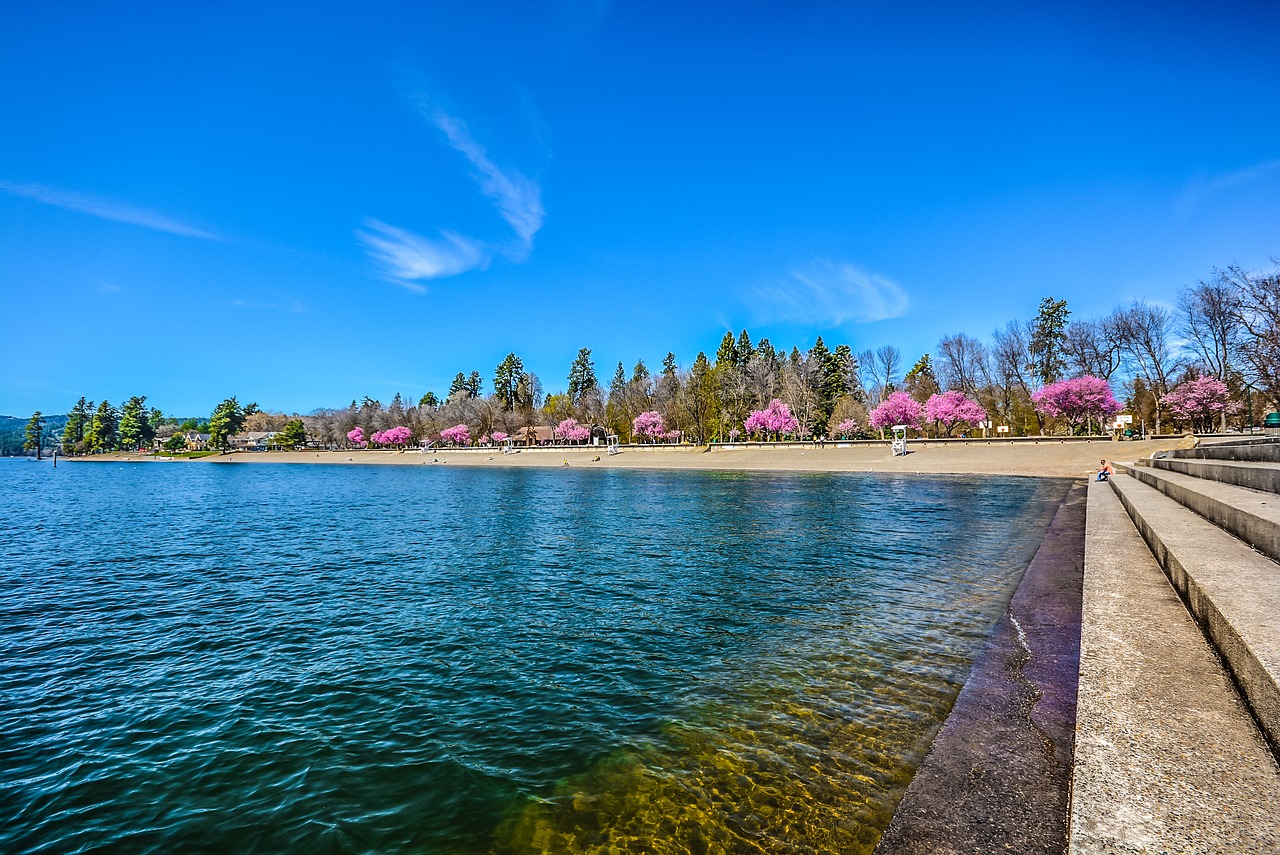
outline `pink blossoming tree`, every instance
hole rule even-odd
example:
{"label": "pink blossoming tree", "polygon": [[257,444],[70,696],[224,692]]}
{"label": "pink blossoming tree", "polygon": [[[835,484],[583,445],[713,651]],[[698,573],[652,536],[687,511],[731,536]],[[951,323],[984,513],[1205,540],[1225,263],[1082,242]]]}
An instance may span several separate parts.
{"label": "pink blossoming tree", "polygon": [[633,421],[632,430],[634,435],[654,441],[666,434],[666,427],[662,415],[656,411],[647,411],[637,416]]}
{"label": "pink blossoming tree", "polygon": [[1172,415],[1177,419],[1191,422],[1194,429],[1206,430],[1211,429],[1214,419],[1228,409],[1230,395],[1227,385],[1214,377],[1204,375],[1180,384],[1163,397],[1163,402],[1169,409]]}
{"label": "pink blossoming tree", "polygon": [[508,433],[501,431],[496,431],[492,433],[492,440],[496,443],[504,443],[509,437]]}
{"label": "pink blossoming tree", "polygon": [[562,421],[553,431],[554,435],[564,441],[576,443],[584,441],[590,437],[590,428],[580,425],[576,419],[569,418]]}
{"label": "pink blossoming tree", "polygon": [[869,424],[883,432],[885,428],[901,425],[919,429],[924,419],[924,410],[920,403],[905,392],[895,392],[883,400],[881,404],[874,408],[869,415]]}
{"label": "pink blossoming tree", "polygon": [[377,445],[381,445],[394,446],[403,448],[411,438],[411,432],[409,428],[402,426],[397,426],[384,431],[375,432],[370,438],[373,443]]}
{"label": "pink blossoming tree", "polygon": [[1114,397],[1108,383],[1100,378],[1086,375],[1079,377],[1046,385],[1032,395],[1032,401],[1038,411],[1053,418],[1062,418],[1071,425],[1074,433],[1082,433],[1094,418],[1100,423],[1120,412],[1122,406]]}
{"label": "pink blossoming tree", "polygon": [[799,431],[799,423],[785,403],[778,399],[773,399],[766,409],[752,411],[744,423],[744,429],[748,435],[759,433],[766,437],[772,436],[777,437],[787,434],[793,434]]}
{"label": "pink blossoming tree", "polygon": [[977,402],[968,398],[961,392],[953,390],[932,395],[925,403],[925,419],[941,426],[949,436],[958,425],[965,424],[975,428],[987,419],[987,413]]}
{"label": "pink blossoming tree", "polygon": [[858,428],[857,422],[851,418],[838,423],[836,427],[836,431],[839,437],[843,439],[848,439],[852,433],[856,432]]}
{"label": "pink blossoming tree", "polygon": [[367,444],[362,427],[357,427],[347,433],[348,442],[357,447],[365,447]]}
{"label": "pink blossoming tree", "polygon": [[441,431],[441,439],[455,445],[469,445],[471,440],[470,430],[466,424],[459,424],[455,426]]}

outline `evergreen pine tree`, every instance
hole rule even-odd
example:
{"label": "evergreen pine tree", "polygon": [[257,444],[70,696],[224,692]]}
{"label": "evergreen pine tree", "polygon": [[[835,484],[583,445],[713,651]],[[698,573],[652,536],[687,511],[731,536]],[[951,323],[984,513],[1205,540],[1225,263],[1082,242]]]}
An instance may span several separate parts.
{"label": "evergreen pine tree", "polygon": [[81,449],[85,433],[89,423],[94,404],[81,397],[70,412],[63,432],[62,445],[64,453],[73,453]]}
{"label": "evergreen pine tree", "polygon": [[567,393],[571,402],[575,404],[588,392],[599,387],[594,371],[594,367],[591,358],[591,350],[587,348],[582,348],[572,364],[568,379],[568,389]]}
{"label": "evergreen pine tree", "polygon": [[1054,300],[1049,296],[1042,300],[1037,317],[1033,323],[1030,344],[1031,370],[1043,385],[1060,380],[1066,368],[1066,358],[1065,353],[1067,320],[1070,314],[1065,300]]}
{"label": "evergreen pine tree", "polygon": [[517,406],[517,392],[524,369],[522,360],[513,353],[509,353],[495,369],[494,384],[494,394],[502,404],[503,409],[514,412]]}
{"label": "evergreen pine tree", "polygon": [[737,342],[734,348],[734,360],[736,365],[740,368],[745,367],[750,361],[755,354],[755,349],[752,344],[750,337],[746,329],[743,329],[738,337]]}
{"label": "evergreen pine tree", "polygon": [[36,410],[25,427],[25,440],[23,450],[35,450],[37,459],[41,459],[41,447],[45,422],[42,411]]}
{"label": "evergreen pine tree", "polygon": [[219,404],[211,416],[208,424],[209,442],[211,446],[218,448],[226,448],[229,443],[229,438],[241,432],[246,416],[258,411],[255,404],[242,409],[235,397],[230,397]]}
{"label": "evergreen pine tree", "polygon": [[126,450],[137,450],[146,444],[149,425],[146,418],[145,401],[145,396],[133,396],[121,408],[119,424],[117,430],[121,447]]}
{"label": "evergreen pine tree", "polygon": [[86,450],[92,453],[106,452],[115,450],[117,443],[117,412],[105,399],[99,406],[85,433],[83,442]]}
{"label": "evergreen pine tree", "polygon": [[469,392],[466,376],[462,372],[458,372],[454,377],[449,389],[448,398],[451,399],[459,392]]}
{"label": "evergreen pine tree", "polygon": [[306,444],[307,437],[305,427],[302,419],[292,419],[287,422],[283,428],[274,438],[274,442],[278,447],[288,449],[295,449]]}
{"label": "evergreen pine tree", "polygon": [[731,331],[726,331],[724,336],[717,351],[715,363],[715,368],[736,364],[737,360],[736,356],[737,348],[734,337]]}

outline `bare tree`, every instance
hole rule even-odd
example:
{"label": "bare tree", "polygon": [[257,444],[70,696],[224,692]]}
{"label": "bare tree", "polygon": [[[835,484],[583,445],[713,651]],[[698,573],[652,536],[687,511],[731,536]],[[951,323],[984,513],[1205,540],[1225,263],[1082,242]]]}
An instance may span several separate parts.
{"label": "bare tree", "polygon": [[745,369],[745,377],[750,400],[754,406],[763,408],[774,398],[780,394],[781,378],[777,358],[771,353],[762,354],[757,353],[750,360]]}
{"label": "bare tree", "polygon": [[1083,320],[1070,323],[1065,331],[1064,350],[1068,371],[1076,375],[1089,375],[1109,381],[1122,362],[1117,328],[1111,318],[1100,321]]}
{"label": "bare tree", "polygon": [[819,391],[822,367],[806,355],[796,360],[790,360],[782,368],[782,393],[784,399],[800,426],[802,434],[814,430],[820,411],[820,398]]}
{"label": "bare tree", "polygon": [[1024,412],[1029,409],[1036,422],[1037,433],[1043,434],[1044,425],[1042,415],[1029,404],[1034,389],[1032,374],[1033,367],[1031,349],[1032,331],[1029,324],[1012,319],[1004,328],[993,331],[993,347],[991,351],[992,370],[997,384],[1001,387],[1003,403],[1006,410],[1003,414],[1012,424],[1015,420],[1016,412],[1020,404]]}
{"label": "bare tree", "polygon": [[1180,318],[1179,331],[1186,337],[1187,343],[1205,372],[1225,382],[1237,373],[1242,330],[1241,301],[1244,290],[1236,278],[1236,271],[1215,271],[1215,277],[1208,282],[1201,281],[1197,285],[1184,290],[1179,299]]}
{"label": "bare tree", "polygon": [[1280,407],[1280,259],[1272,259],[1278,268],[1267,274],[1249,274],[1234,264],[1224,272],[1240,292],[1239,320],[1245,332],[1241,346],[1242,357],[1251,379],[1263,390],[1274,405]]}
{"label": "bare tree", "polygon": [[940,382],[947,390],[957,390],[976,398],[987,358],[987,350],[981,342],[971,336],[962,333],[941,338],[938,347],[938,356],[937,375]]}
{"label": "bare tree", "polygon": [[1146,387],[1154,397],[1155,434],[1160,434],[1162,425],[1163,399],[1170,389],[1170,382],[1180,366],[1172,348],[1173,317],[1167,309],[1141,301],[1136,301],[1127,308],[1117,309],[1112,318],[1123,354],[1133,373],[1141,377]]}
{"label": "bare tree", "polygon": [[[1215,271],[1215,277],[1207,282],[1203,281],[1183,291],[1179,298],[1180,320],[1179,329],[1203,371],[1227,383],[1238,376],[1244,327],[1242,321],[1241,302],[1242,290],[1231,271]],[[1226,430],[1227,413],[1225,409],[1221,415],[1221,430]]]}
{"label": "bare tree", "polygon": [[883,398],[885,393],[900,384],[903,364],[901,354],[898,348],[891,345],[886,345],[879,348],[864,362],[871,366],[871,376],[873,380],[873,387],[879,390],[877,398]]}
{"label": "bare tree", "polygon": [[875,363],[875,352],[870,348],[859,353],[856,358],[859,381],[866,393],[869,404],[874,407],[879,404],[882,398],[883,388],[878,381]]}

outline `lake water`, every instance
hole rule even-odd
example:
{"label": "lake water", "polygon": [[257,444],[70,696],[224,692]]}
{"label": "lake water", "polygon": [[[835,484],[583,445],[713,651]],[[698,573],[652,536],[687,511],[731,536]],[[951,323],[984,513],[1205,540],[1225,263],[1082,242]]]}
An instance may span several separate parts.
{"label": "lake water", "polygon": [[0,469],[0,846],[2,852],[788,852],[866,852],[874,845],[1066,490],[1063,482],[1030,479],[402,467],[83,463],[3,460]]}

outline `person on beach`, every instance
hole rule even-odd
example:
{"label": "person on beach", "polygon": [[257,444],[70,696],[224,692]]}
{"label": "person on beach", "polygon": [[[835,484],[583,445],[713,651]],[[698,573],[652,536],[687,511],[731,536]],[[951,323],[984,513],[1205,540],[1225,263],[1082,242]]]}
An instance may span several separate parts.
{"label": "person on beach", "polygon": [[1097,481],[1105,481],[1109,480],[1109,477],[1114,474],[1114,470],[1110,464],[1104,459],[1100,461],[1101,465],[1097,471]]}

